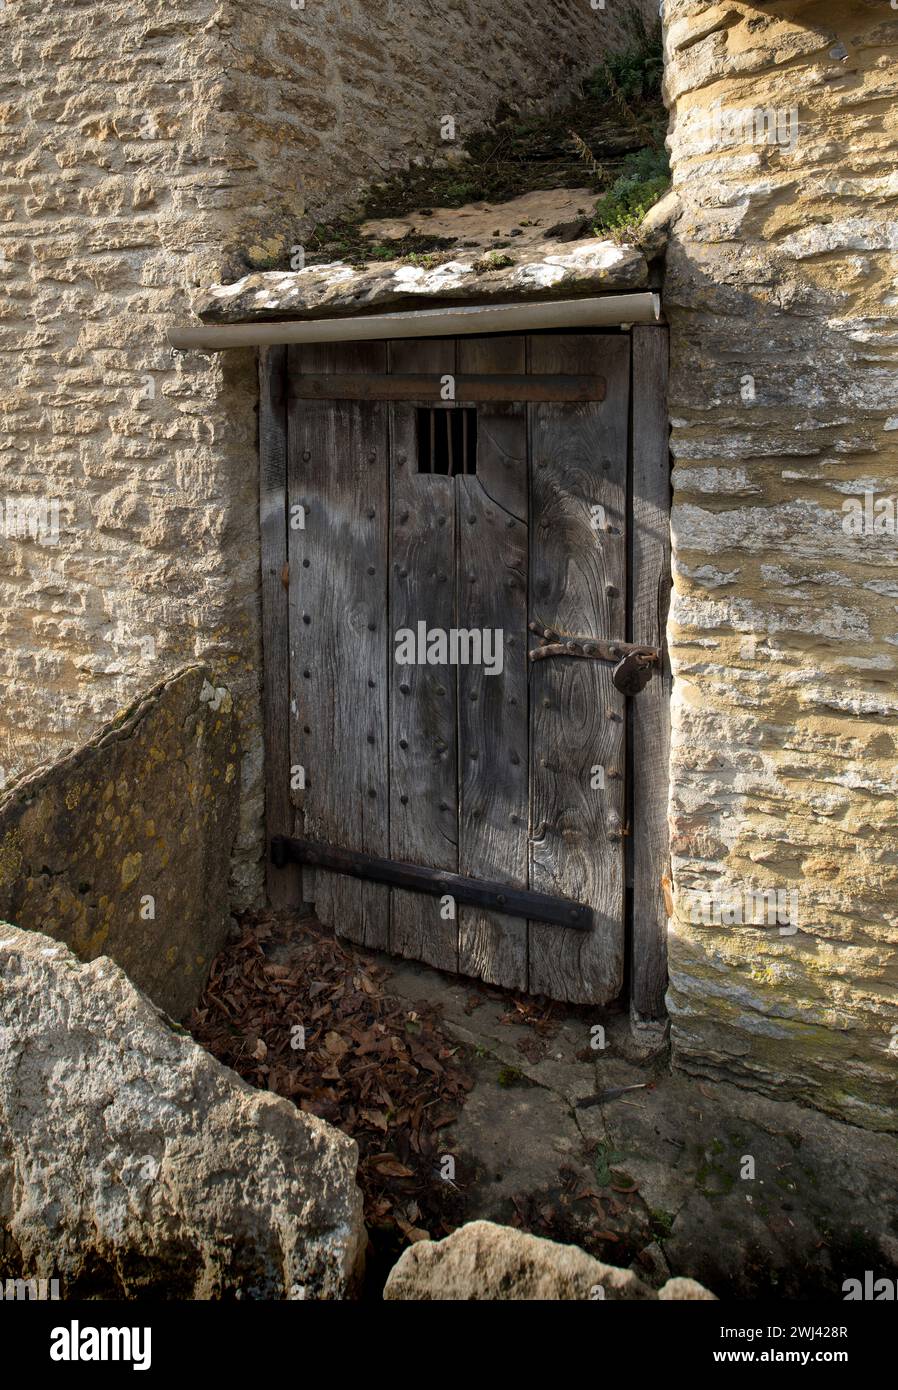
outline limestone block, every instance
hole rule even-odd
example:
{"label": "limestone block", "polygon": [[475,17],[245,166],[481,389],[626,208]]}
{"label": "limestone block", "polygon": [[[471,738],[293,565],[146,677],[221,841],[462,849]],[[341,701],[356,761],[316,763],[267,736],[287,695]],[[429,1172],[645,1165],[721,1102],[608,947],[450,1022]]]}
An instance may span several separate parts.
{"label": "limestone block", "polygon": [[189,1012],[203,988],[212,958],[226,940],[230,907],[228,884],[230,855],[237,827],[240,756],[238,728],[230,692],[210,682],[207,667],[191,666],[158,685],[85,746],[19,781],[0,798],[0,918],[64,941],[84,961],[110,955],[157,1004],[177,1019]]}
{"label": "limestone block", "polygon": [[587,238],[576,242],[544,241],[529,244],[520,253],[513,249],[496,254],[495,260],[479,252],[459,253],[431,270],[391,260],[356,268],[342,262],[310,266],[301,271],[256,273],[228,285],[214,286],[195,297],[194,309],[207,323],[290,318],[344,317],[365,310],[386,310],[466,303],[502,303],[644,289],[649,271],[641,251],[600,238]]}
{"label": "limestone block", "polygon": [[354,1290],[365,1246],[361,1193],[356,1184],[357,1146],[346,1135],[280,1097],[253,1089],[165,1018],[108,957],[83,965],[61,944],[42,934],[0,924],[0,1277],[59,1278],[62,1298],[337,1299]]}
{"label": "limestone block", "polygon": [[715,1297],[691,1279],[671,1280],[659,1294],[630,1271],[603,1264],[578,1247],[565,1245],[484,1220],[465,1224],[441,1242],[421,1241],[408,1247],[390,1273],[383,1294],[385,1301],[566,1300],[650,1301],[657,1298],[706,1299]]}

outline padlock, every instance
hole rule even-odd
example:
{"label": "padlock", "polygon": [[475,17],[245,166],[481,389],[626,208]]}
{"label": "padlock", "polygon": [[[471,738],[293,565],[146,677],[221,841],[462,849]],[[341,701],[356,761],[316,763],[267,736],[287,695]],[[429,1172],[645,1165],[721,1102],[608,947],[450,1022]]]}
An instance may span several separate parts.
{"label": "padlock", "polygon": [[636,651],[632,651],[615,666],[612,673],[612,680],[615,687],[626,696],[635,696],[643,690],[651,678],[653,666],[652,660]]}

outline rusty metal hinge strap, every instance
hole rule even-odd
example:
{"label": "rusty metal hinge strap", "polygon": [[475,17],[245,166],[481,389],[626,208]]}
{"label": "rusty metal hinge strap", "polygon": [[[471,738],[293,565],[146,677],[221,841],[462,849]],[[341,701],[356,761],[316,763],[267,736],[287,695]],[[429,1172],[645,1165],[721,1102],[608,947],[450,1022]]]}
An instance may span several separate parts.
{"label": "rusty metal hinge strap", "polygon": [[593,911],[588,905],[559,897],[414,864],[380,858],[334,845],[284,836],[273,836],[270,845],[271,858],[276,867],[283,867],[290,861],[350,875],[354,877],[441,896],[449,895],[458,903],[469,904],[502,914],[531,919],[573,929],[588,930],[593,926]]}

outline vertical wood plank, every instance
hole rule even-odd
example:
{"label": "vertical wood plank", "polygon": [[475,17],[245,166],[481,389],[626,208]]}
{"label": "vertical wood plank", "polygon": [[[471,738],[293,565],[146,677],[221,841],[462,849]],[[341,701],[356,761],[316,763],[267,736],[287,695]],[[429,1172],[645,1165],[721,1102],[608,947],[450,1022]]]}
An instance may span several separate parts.
{"label": "vertical wood plank", "polygon": [[259,358],[260,409],[259,413],[261,573],[261,596],[262,610],[266,889],[269,902],[274,908],[298,907],[302,898],[302,872],[297,864],[275,869],[267,850],[273,835],[292,835],[295,830],[290,791],[290,740],[288,715],[290,696],[288,625],[288,597],[284,579],[287,560],[287,425],[286,386],[287,355],[285,346],[262,349]]}
{"label": "vertical wood plank", "polygon": [[[323,400],[290,402],[288,445],[289,504],[305,508],[305,528],[289,525],[290,664],[292,676],[291,763],[305,767],[305,790],[294,792],[308,836],[377,855],[389,854],[387,560],[388,547],[387,418],[383,403]],[[389,888],[318,870],[313,879],[317,915],[340,934],[370,946],[386,947],[389,939]],[[382,343],[311,345],[290,350],[290,372],[385,371],[387,351]]]}
{"label": "vertical wood plank", "polygon": [[[390,857],[457,872],[458,862],[457,712],[457,672],[453,666],[397,664],[392,655],[390,677]],[[447,631],[455,625],[455,492],[452,478],[417,471],[416,411],[413,404],[391,404],[391,473],[390,644],[395,654],[395,635],[404,628],[416,631],[418,622]],[[458,921],[442,919],[440,898],[393,889],[390,950],[454,972],[458,967]],[[436,377],[455,372],[455,342],[450,340],[404,340],[389,343],[390,371],[433,372]]]}
{"label": "vertical wood plank", "polygon": [[[667,913],[662,881],[669,869],[669,836],[667,819],[671,676],[666,654],[662,671],[631,704],[633,925],[631,965],[631,1009],[640,1019],[661,1020],[665,1014],[664,998],[667,982]],[[630,539],[632,611],[631,640],[664,648],[671,581],[670,540],[670,473],[667,406],[668,338],[666,327],[634,327],[632,331],[633,368],[632,482]]]}
{"label": "vertical wood plank", "polygon": [[[530,887],[582,900],[594,906],[595,922],[589,934],[533,923],[529,927],[529,984],[531,991],[574,1002],[605,1003],[616,995],[622,986],[624,954],[624,898],[623,849],[625,700],[612,684],[610,665],[601,662],[561,658],[532,664],[530,694],[531,824]],[[602,403],[530,406],[531,449],[530,616],[565,633],[584,633],[609,638],[623,636],[626,619],[626,490],[629,402],[629,341],[625,336],[548,335],[529,338],[529,369],[535,373],[598,373],[607,378],[607,397]],[[592,788],[594,767],[603,769],[604,788]]]}
{"label": "vertical wood plank", "polygon": [[[485,404],[478,408],[476,474],[457,477],[458,535],[457,625],[462,629],[499,630],[503,639],[502,673],[487,676],[484,665],[458,667],[459,739],[459,873],[528,887],[528,825],[527,534],[528,506],[526,406]],[[524,920],[463,905],[459,909],[459,971],[507,987],[525,989],[527,981],[527,926]],[[459,339],[458,366],[459,373],[526,372],[525,338]]]}

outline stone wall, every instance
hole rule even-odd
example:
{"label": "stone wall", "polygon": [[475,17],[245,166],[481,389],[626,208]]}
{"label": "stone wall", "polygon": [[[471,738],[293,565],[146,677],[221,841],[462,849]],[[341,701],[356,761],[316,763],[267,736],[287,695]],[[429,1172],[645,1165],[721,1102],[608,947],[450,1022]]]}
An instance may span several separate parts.
{"label": "stone wall", "polygon": [[262,810],[255,366],[250,352],[170,358],[165,329],[188,316],[191,290],[283,262],[317,216],[333,211],[361,186],[411,158],[446,154],[439,119],[453,114],[459,139],[504,101],[564,97],[605,48],[622,40],[624,16],[638,0],[611,0],[599,11],[583,0],[527,8],[475,0],[375,0],[89,0],[0,2],[0,653],[0,784],[89,736],[122,705],[185,660],[203,658],[233,692],[243,727],[242,812],[234,874],[235,902],[249,902],[258,890]]}
{"label": "stone wall", "polygon": [[[227,136],[228,164],[249,195],[242,224],[250,230],[229,242],[232,278],[281,258],[294,240],[298,192],[310,223],[327,216],[367,184],[421,156],[456,159],[463,139],[491,119],[500,103],[544,109],[567,99],[604,51],[626,42],[628,16],[638,13],[657,21],[657,0],[608,0],[598,9],[587,0],[560,0],[534,5],[508,4],[501,0],[305,0],[250,0],[225,7],[219,19],[226,79],[226,104],[234,119]],[[454,139],[446,139],[445,117],[454,120]]]}
{"label": "stone wall", "polygon": [[[676,588],[671,634],[676,686],[671,810],[677,911],[670,943],[674,1059],[683,1067],[803,1100],[859,1124],[895,1129],[898,1062],[898,916],[896,735],[898,646],[895,512],[898,500],[898,14],[889,4],[848,0],[767,4],[669,0],[665,7],[670,141],[681,210],[669,256],[665,300],[671,322]],[[782,923],[748,920],[744,894],[750,888],[782,891]]]}
{"label": "stone wall", "polygon": [[[200,654],[215,666],[215,679],[234,690],[247,730],[243,776],[245,810],[238,892],[253,892],[261,798],[261,745],[253,712],[258,702],[255,382],[251,353],[211,362],[195,356],[172,361],[165,339],[165,327],[185,313],[187,289],[219,269],[222,221],[238,199],[224,155],[220,42],[210,0],[86,0],[48,6],[40,0],[12,0],[0,8],[0,504],[0,765],[5,780],[80,743],[165,673]],[[34,504],[21,518],[9,505],[27,499]]]}
{"label": "stone wall", "polygon": [[195,664],[161,683],[87,744],[53,764],[27,775],[0,797],[0,919],[63,941],[84,961],[110,955],[153,1000],[175,1018],[185,1017],[202,991],[212,958],[227,938],[229,919],[228,869],[238,818],[240,750],[236,717],[229,692],[210,683],[208,669]]}

